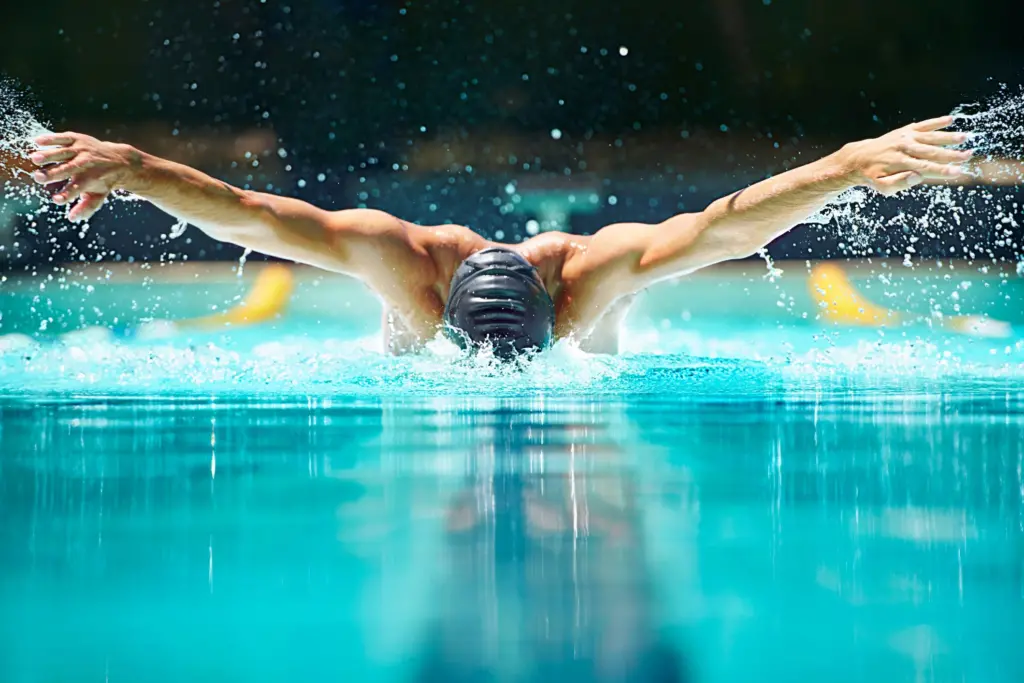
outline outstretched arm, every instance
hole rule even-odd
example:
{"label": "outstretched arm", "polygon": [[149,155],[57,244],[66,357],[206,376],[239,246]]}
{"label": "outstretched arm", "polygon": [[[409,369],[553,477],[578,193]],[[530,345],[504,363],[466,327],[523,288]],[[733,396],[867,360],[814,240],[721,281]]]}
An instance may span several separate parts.
{"label": "outstretched arm", "polygon": [[660,224],[623,224],[608,226],[589,238],[566,265],[566,280],[577,283],[574,297],[583,328],[618,298],[640,290],[657,281],[679,276],[718,262],[750,256],[815,213],[845,190],[865,184],[884,194],[893,194],[923,182],[956,180],[964,172],[956,165],[970,159],[971,152],[946,148],[966,141],[966,134],[941,131],[953,122],[950,116],[909,125],[881,137],[846,145],[834,154],[766,180],[718,200],[702,212],[675,216]]}
{"label": "outstretched arm", "polygon": [[62,133],[38,137],[36,143],[43,148],[30,157],[39,168],[34,174],[35,181],[45,184],[67,181],[52,197],[57,204],[74,205],[68,214],[72,221],[87,220],[101,207],[113,190],[125,190],[149,201],[176,218],[190,223],[215,239],[271,255],[361,277],[374,286],[383,284],[373,281],[415,271],[425,256],[414,248],[409,238],[409,225],[383,212],[363,209],[327,211],[295,199],[236,188],[192,168],[141,152],[128,145],[106,142],[78,133]]}

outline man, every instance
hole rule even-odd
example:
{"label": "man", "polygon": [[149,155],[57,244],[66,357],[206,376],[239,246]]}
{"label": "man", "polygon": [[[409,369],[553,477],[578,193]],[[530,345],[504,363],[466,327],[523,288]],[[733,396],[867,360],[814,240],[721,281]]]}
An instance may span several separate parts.
{"label": "man", "polygon": [[68,217],[75,222],[89,219],[115,189],[132,192],[218,240],[356,277],[382,298],[387,314],[386,345],[393,352],[415,349],[442,330],[463,347],[487,342],[502,359],[548,345],[553,339],[573,337],[588,351],[615,352],[618,324],[631,296],[653,284],[723,261],[749,256],[815,213],[849,187],[868,186],[888,196],[920,183],[959,180],[971,152],[947,148],[967,141],[967,134],[945,131],[954,119],[948,116],[908,125],[880,137],[852,143],[819,160],[768,179],[716,201],[702,212],[677,215],[659,224],[615,224],[587,237],[549,232],[513,246],[488,241],[464,226],[416,226],[380,211],[365,209],[326,211],[295,199],[238,189],[191,168],[149,155],[128,145],[106,142],[78,133],[47,134],[35,140],[42,149],[32,155],[37,183],[68,182],[53,195],[57,205],[75,204]]}

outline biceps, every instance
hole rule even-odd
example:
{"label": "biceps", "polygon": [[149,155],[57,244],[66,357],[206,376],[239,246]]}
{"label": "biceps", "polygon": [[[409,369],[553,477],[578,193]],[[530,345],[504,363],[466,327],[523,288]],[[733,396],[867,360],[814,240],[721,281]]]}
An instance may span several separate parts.
{"label": "biceps", "polygon": [[592,264],[605,275],[615,274],[631,283],[633,289],[641,289],[657,280],[681,274],[698,266],[702,259],[698,249],[701,235],[695,215],[685,214],[676,216],[658,224],[617,224],[606,227],[595,235],[590,248]]}
{"label": "biceps", "polygon": [[348,259],[343,250],[337,248],[330,238],[331,232],[332,213],[295,199],[253,192],[244,195],[241,202],[249,209],[244,213],[250,219],[231,224],[222,224],[214,236],[228,242],[270,255],[333,270],[342,270]]}
{"label": "biceps", "polygon": [[251,219],[220,234],[219,238],[269,255],[352,275],[361,275],[361,269],[390,244],[405,241],[404,228],[401,222],[385,213],[371,210],[359,210],[327,211],[300,200],[261,193],[248,193],[243,202],[249,206]]}

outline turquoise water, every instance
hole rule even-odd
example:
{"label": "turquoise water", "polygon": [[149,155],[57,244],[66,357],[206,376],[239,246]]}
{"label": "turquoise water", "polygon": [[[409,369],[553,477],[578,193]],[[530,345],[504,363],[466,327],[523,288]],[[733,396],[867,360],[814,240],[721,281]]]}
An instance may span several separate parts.
{"label": "turquoise water", "polygon": [[265,328],[165,341],[119,340],[98,329],[60,340],[8,337],[0,356],[0,676],[5,683],[219,680],[276,681],[973,681],[999,683],[1024,679],[1019,626],[1024,615],[1024,349],[1019,338],[977,341],[918,329],[854,332],[739,320],[699,321],[687,327],[633,321],[622,357],[591,357],[565,344],[516,370],[460,357],[441,343],[414,357],[390,358],[377,354],[375,338],[296,317]]}

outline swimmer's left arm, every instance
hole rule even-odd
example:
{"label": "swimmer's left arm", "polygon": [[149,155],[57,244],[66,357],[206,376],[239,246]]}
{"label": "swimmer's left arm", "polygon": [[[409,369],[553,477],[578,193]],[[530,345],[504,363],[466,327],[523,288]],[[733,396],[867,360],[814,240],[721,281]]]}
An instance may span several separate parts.
{"label": "swimmer's left arm", "polygon": [[946,148],[966,141],[966,134],[941,131],[953,121],[950,116],[908,125],[878,138],[851,143],[831,155],[766,180],[713,202],[702,212],[675,216],[660,224],[621,224],[605,227],[582,245],[574,265],[580,280],[588,279],[597,284],[610,282],[614,291],[600,296],[601,300],[634,292],[660,280],[680,276],[715,263],[750,256],[809,217],[846,190],[856,186],[869,186],[884,194],[893,194],[923,182],[937,182],[960,178],[965,173],[958,165],[970,159],[971,152]]}

